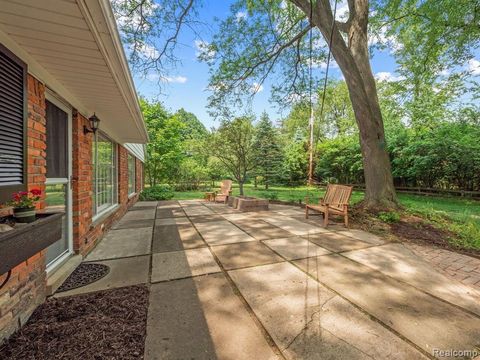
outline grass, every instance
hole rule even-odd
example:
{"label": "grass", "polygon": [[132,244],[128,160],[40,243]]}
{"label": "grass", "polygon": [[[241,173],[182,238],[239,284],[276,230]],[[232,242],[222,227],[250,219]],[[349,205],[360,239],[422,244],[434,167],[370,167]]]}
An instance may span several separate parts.
{"label": "grass", "polygon": [[[431,197],[418,195],[402,194],[398,194],[399,200],[402,206],[404,206],[407,212],[413,214],[420,216],[437,226],[450,231],[456,234],[455,239],[452,239],[452,243],[462,248],[467,248],[480,249],[480,201],[453,197]],[[244,185],[245,195],[294,202],[304,201],[305,197],[308,195],[312,201],[318,201],[318,198],[323,196],[325,190],[314,187],[304,186],[291,187],[275,186],[271,186],[269,190],[264,190],[261,186],[256,190],[252,184]],[[204,191],[187,191],[185,192],[175,192],[175,199],[182,200],[203,198]],[[352,195],[351,203],[355,204],[363,199],[363,192],[354,191]],[[238,186],[234,185],[233,190],[233,195],[238,195],[239,191]]]}

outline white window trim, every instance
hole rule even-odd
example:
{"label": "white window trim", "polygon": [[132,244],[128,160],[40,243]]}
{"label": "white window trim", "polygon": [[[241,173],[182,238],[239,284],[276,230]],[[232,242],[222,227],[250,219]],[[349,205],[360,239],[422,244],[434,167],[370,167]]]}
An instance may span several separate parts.
{"label": "white window trim", "polygon": [[[93,223],[103,216],[111,211],[118,206],[118,144],[113,140],[109,136],[100,130],[96,130],[98,131],[94,134],[93,143],[95,147],[95,157],[97,156],[96,146],[98,133],[99,134],[107,139],[113,144],[114,154],[114,160],[115,166],[113,184],[114,185],[113,189],[112,204],[100,209],[100,212],[97,206],[96,201],[93,201],[93,210],[94,214],[92,217],[92,223]],[[95,196],[94,199],[96,199],[97,195],[97,190],[96,173],[98,161],[95,159],[95,166],[93,172],[94,184],[93,184]]]}

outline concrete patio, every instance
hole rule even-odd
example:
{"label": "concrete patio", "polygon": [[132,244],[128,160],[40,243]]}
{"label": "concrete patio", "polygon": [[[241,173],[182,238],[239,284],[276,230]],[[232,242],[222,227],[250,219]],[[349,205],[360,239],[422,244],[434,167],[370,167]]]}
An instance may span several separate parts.
{"label": "concrete patio", "polygon": [[110,265],[111,271],[106,277],[88,286],[59,294],[63,296],[147,282],[150,289],[150,302],[145,350],[145,359],[389,359],[470,358],[467,352],[456,358],[451,351],[480,351],[480,293],[438,272],[428,263],[400,243],[386,243],[380,238],[366,232],[334,226],[324,229],[315,217],[305,221],[301,208],[282,205],[270,205],[270,212],[240,213],[224,205],[197,201],[138,202],[110,232],[85,260]]}

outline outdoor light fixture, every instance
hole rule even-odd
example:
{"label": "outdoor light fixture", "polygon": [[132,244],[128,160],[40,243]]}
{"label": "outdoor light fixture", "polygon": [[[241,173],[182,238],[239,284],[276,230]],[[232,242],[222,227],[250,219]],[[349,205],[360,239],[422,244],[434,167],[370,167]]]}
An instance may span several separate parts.
{"label": "outdoor light fixture", "polygon": [[89,133],[93,133],[95,134],[99,126],[100,120],[96,115],[95,112],[89,119],[90,125],[90,129],[86,126],[84,125],[83,129],[85,135]]}

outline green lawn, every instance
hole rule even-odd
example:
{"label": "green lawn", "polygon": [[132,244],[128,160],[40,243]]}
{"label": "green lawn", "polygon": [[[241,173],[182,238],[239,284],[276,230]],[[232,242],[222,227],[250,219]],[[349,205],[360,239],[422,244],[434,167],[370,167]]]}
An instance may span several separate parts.
{"label": "green lawn", "polygon": [[[398,194],[400,203],[410,212],[421,215],[440,226],[444,227],[458,234],[459,238],[458,243],[460,246],[480,249],[480,201],[471,200],[453,197],[434,197],[405,194]],[[256,190],[252,184],[245,184],[245,195],[263,198],[272,198],[284,201],[304,201],[305,196],[309,196],[313,201],[317,201],[324,193],[324,189],[306,186],[288,187],[273,186],[267,191],[260,187]],[[190,191],[186,192],[175,192],[175,199],[182,200],[203,198],[204,191]],[[363,199],[363,192],[354,191],[352,195],[351,204],[357,203]],[[234,196],[239,193],[238,186],[234,185],[233,192]]]}

